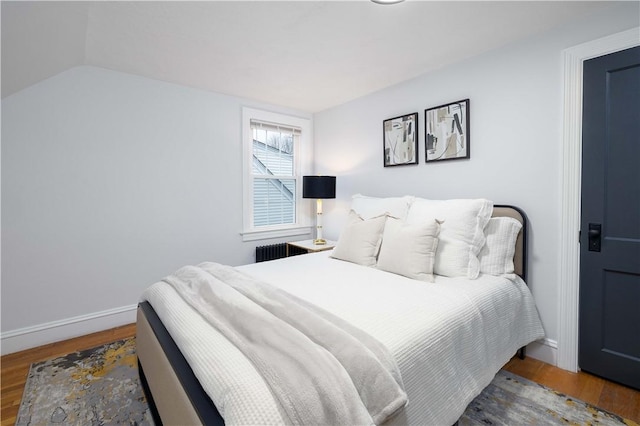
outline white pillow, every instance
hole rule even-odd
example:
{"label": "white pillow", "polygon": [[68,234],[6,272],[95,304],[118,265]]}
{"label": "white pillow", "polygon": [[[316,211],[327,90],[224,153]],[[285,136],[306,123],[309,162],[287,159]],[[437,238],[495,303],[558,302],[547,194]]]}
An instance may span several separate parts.
{"label": "white pillow", "polygon": [[361,216],[363,219],[367,219],[386,214],[404,220],[406,219],[413,197],[409,196],[400,197],[380,198],[370,197],[358,194],[352,196],[352,202],[351,209]]}
{"label": "white pillow", "polygon": [[484,230],[486,238],[486,242],[479,254],[480,266],[480,272],[484,274],[495,275],[514,274],[514,264],[513,260],[514,256],[517,237],[523,225],[516,219],[509,217],[497,217],[490,219]]}
{"label": "white pillow", "polygon": [[382,238],[382,234],[387,217],[386,215],[379,216],[366,220],[352,210],[349,214],[348,221],[339,238],[335,248],[333,250],[331,257],[367,266],[375,266]]}
{"label": "white pillow", "polygon": [[389,217],[385,226],[382,242],[378,259],[377,267],[382,270],[405,276],[409,278],[430,282],[434,282],[433,269],[438,243],[439,223],[434,220],[428,221],[421,224],[409,225],[395,218]]}
{"label": "white pillow", "polygon": [[452,277],[466,277],[473,280],[478,277],[480,270],[478,255],[485,243],[484,228],[491,216],[493,208],[492,202],[484,199],[431,200],[416,198],[410,208],[407,218],[407,223],[413,224],[420,223],[430,219],[436,219],[441,221],[441,227],[437,252],[434,267],[434,274]]}

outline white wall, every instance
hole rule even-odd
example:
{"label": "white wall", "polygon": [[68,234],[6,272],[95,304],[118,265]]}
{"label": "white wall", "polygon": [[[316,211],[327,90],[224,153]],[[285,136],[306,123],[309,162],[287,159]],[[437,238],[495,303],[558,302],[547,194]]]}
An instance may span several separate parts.
{"label": "white wall", "polygon": [[275,241],[242,242],[242,185],[241,106],[250,106],[310,118],[308,114],[93,67],[77,67],[2,99],[2,353],[134,321],[133,310],[143,289],[184,265],[210,260],[233,265],[254,262],[254,246]]}
{"label": "white wall", "polygon": [[[562,50],[580,43],[637,26],[640,18],[638,2],[614,6],[603,13],[583,19],[576,23],[445,68],[315,115],[316,172],[337,174],[337,199],[325,208],[325,237],[337,239],[350,204],[350,196],[355,193],[377,196],[388,196],[410,194],[434,199],[483,197],[501,204],[510,204],[522,207],[529,217],[529,280],[547,335],[547,347],[537,348],[540,357],[555,364],[554,344],[558,335],[558,296],[561,201],[562,109]],[[470,137],[471,159],[424,164],[424,109],[470,97]],[[418,111],[419,115],[420,164],[383,168],[382,120]],[[418,43],[415,54],[421,54]]]}

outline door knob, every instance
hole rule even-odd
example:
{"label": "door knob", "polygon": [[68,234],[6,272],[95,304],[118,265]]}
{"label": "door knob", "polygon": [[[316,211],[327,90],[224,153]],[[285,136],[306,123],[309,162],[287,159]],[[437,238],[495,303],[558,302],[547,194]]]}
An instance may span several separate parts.
{"label": "door knob", "polygon": [[588,236],[588,250],[590,251],[601,252],[601,224],[589,223]]}

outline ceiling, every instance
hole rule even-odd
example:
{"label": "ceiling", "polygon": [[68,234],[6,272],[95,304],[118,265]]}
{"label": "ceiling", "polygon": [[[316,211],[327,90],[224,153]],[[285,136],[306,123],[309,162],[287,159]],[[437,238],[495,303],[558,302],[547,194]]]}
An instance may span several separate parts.
{"label": "ceiling", "polygon": [[561,25],[612,6],[613,2],[575,1],[515,1],[499,2],[477,1],[408,1],[394,5],[379,5],[366,0],[351,1],[216,1],[175,2],[157,1],[127,2],[45,2],[2,1],[2,49],[1,90],[4,97],[75,66],[91,65],[234,96],[243,97],[309,112],[317,112],[451,64]]}

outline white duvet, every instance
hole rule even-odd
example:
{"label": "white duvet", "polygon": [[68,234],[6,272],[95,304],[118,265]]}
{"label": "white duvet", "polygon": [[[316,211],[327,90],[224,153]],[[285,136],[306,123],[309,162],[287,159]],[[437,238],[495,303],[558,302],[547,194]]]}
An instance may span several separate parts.
{"label": "white duvet", "polygon": [[[427,283],[330,258],[328,251],[238,267],[243,271],[319,306],[341,317],[370,334],[388,347],[396,358],[409,400],[407,406],[387,424],[451,425],[456,422],[468,404],[493,378],[496,372],[513,356],[517,349],[543,336],[543,330],[531,294],[522,280],[482,275],[478,280],[436,276],[435,283]],[[142,298],[149,301],[182,351],[205,390],[209,394],[227,424],[283,424],[283,416],[263,379],[250,362],[228,341],[195,312],[167,283],[159,282],[145,291]]]}

